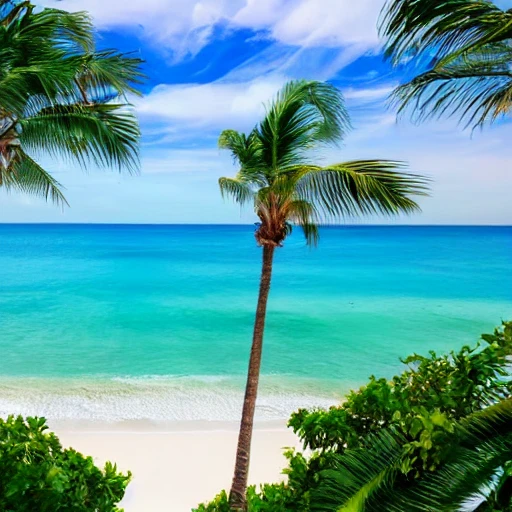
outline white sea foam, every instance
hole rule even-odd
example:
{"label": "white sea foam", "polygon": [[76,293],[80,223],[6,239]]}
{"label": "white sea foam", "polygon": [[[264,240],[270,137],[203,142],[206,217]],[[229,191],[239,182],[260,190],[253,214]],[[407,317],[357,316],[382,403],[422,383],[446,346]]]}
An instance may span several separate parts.
{"label": "white sea foam", "polygon": [[[146,376],[142,377],[119,377],[107,379],[94,378],[84,379],[46,379],[24,378],[0,379],[0,415],[17,414],[43,416],[52,420],[68,420],[118,421],[131,420],[183,421],[205,420],[230,421],[239,419],[243,401],[243,378],[208,376]],[[314,383],[296,379],[263,378],[256,409],[256,419],[260,421],[288,418],[291,412],[301,407],[328,407],[336,403],[340,395]]]}

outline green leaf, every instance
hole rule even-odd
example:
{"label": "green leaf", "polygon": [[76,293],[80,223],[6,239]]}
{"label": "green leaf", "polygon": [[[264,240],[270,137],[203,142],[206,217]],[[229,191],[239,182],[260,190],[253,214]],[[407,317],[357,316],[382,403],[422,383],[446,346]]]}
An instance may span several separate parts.
{"label": "green leaf", "polygon": [[[432,117],[455,116],[465,123],[476,127],[509,115],[512,103],[512,49],[510,44],[512,33],[512,10],[503,10],[488,0],[442,0],[426,3],[421,0],[389,0],[384,8],[381,24],[381,32],[387,41],[386,54],[397,65],[405,63],[416,73],[417,56],[423,69],[423,60],[427,55],[431,63],[428,69],[396,89],[394,99],[401,113],[410,112],[413,119],[419,122]],[[436,59],[429,58],[435,54]]]}
{"label": "green leaf", "polygon": [[410,427],[409,432],[412,438],[414,439],[418,437],[419,433],[423,431],[424,425],[420,418],[414,418],[411,423]]}
{"label": "green leaf", "polygon": [[293,225],[301,226],[308,244],[313,245],[318,241],[318,225],[351,217],[371,215],[394,215],[411,213],[420,210],[413,197],[428,195],[428,180],[418,175],[406,172],[404,163],[381,160],[359,160],[322,167],[310,162],[309,157],[315,155],[314,150],[326,145],[339,143],[350,126],[349,120],[340,91],[331,84],[314,81],[291,81],[284,86],[269,105],[262,121],[247,135],[231,130],[224,130],[219,137],[219,147],[230,151],[240,168],[235,178],[220,178],[219,183],[223,195],[231,195],[237,203],[244,204],[254,202],[255,211],[261,222],[255,236],[261,245],[280,246],[291,231]]}
{"label": "green leaf", "polygon": [[22,2],[15,5],[6,3],[0,13],[0,106],[0,146],[1,150],[0,185],[10,190],[37,195],[61,205],[67,204],[57,181],[39,165],[41,155],[74,160],[85,167],[92,165],[137,171],[139,166],[138,155],[140,134],[137,120],[125,99],[126,93],[138,93],[137,87],[144,78],[140,70],[141,60],[112,50],[95,51],[93,29],[89,15],[84,13],[70,13],[54,9],[35,10],[31,4]]}

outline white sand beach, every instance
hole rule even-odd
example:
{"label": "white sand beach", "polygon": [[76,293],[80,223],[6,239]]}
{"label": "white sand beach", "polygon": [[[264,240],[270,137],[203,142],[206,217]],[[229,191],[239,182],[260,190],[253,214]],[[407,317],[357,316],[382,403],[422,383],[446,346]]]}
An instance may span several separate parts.
{"label": "white sand beach", "polygon": [[[211,499],[220,490],[229,487],[231,481],[236,447],[238,424],[233,422],[176,422],[163,424],[139,423],[104,424],[95,422],[85,423],[60,423],[52,422],[50,427],[56,432],[64,446],[70,446],[87,455],[92,455],[99,465],[108,460],[117,463],[119,468],[133,472],[133,479],[121,504],[127,512],[188,512],[199,503]],[[286,428],[284,421],[258,423],[254,430],[250,476],[250,483],[274,482],[284,478],[281,472],[286,463],[282,448],[287,447],[300,448],[300,443],[292,431]]]}

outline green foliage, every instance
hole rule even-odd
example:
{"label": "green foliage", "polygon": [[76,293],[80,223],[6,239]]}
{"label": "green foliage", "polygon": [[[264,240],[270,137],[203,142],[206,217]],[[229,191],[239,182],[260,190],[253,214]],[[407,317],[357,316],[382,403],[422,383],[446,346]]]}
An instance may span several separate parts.
{"label": "green foliage", "polygon": [[192,512],[230,512],[229,500],[226,491],[222,490],[211,502],[205,504],[201,504]]}
{"label": "green foliage", "polygon": [[[247,495],[248,511],[253,512],[285,512],[290,509],[288,504],[294,497],[293,492],[288,486],[283,483],[278,484],[264,484],[258,492],[254,486],[248,487]],[[299,511],[301,509],[295,509]]]}
{"label": "green foliage", "polygon": [[116,505],[122,498],[131,475],[119,473],[115,465],[107,462],[103,470],[96,467],[91,457],[85,457],[72,449],[64,449],[55,434],[49,432],[44,418],[26,418],[10,416],[5,420],[0,419],[0,511],[9,512],[121,512]]}
{"label": "green foliage", "polygon": [[365,447],[346,451],[337,456],[332,469],[322,472],[318,487],[312,493],[310,510],[317,512],[390,512],[458,511],[470,501],[485,499],[477,510],[498,511],[510,510],[512,504],[510,490],[511,480],[508,474],[512,451],[512,400],[507,399],[474,414],[456,424],[453,435],[449,441],[450,449],[442,466],[434,472],[426,473],[419,478],[407,479],[399,470],[403,453],[404,438],[393,429],[383,429],[377,434],[370,436]]}
{"label": "green foliage", "polygon": [[30,2],[12,2],[0,0],[0,187],[44,197],[60,204],[67,203],[59,185],[37,162],[41,154],[64,158],[85,167],[91,164],[102,167],[112,167],[134,171],[138,170],[138,146],[140,134],[137,120],[126,99],[128,93],[137,94],[137,86],[144,79],[139,68],[142,60],[112,50],[96,51],[94,44],[94,32],[90,17],[84,12],[70,13],[56,9],[37,10]]}
{"label": "green foliage", "polygon": [[[260,486],[250,486],[247,490],[247,512],[286,512],[292,510],[296,512],[309,512],[309,494],[303,490],[307,488],[310,475],[308,467],[308,460],[301,454],[288,449],[285,453],[290,465],[282,472],[288,476],[288,481],[272,484],[264,484]],[[193,512],[231,512],[227,491],[223,491],[207,504],[202,504]]]}
{"label": "green foliage", "polygon": [[[505,322],[491,334],[484,334],[475,348],[463,347],[460,351],[440,356],[431,351],[428,356],[413,355],[404,360],[407,370],[389,380],[372,377],[367,385],[349,394],[345,402],[328,410],[300,410],[292,415],[289,424],[304,442],[304,447],[313,450],[311,457],[291,451],[285,452],[289,462],[283,473],[289,478],[286,483],[264,485],[259,492],[252,486],[247,495],[249,511],[395,512],[458,511],[462,502],[477,498],[483,501],[478,512],[512,512],[512,412],[510,366],[512,351],[512,322]],[[214,502],[197,510],[201,512],[224,512],[230,510],[225,493]]]}
{"label": "green foliage", "polygon": [[346,449],[361,447],[368,435],[389,427],[396,428],[407,441],[404,449],[409,456],[403,462],[402,471],[407,474],[412,471],[418,474],[423,471],[435,469],[447,452],[445,441],[452,431],[455,422],[511,394],[512,388],[508,370],[509,358],[512,354],[512,322],[507,322],[491,335],[482,335],[482,342],[474,348],[465,346],[460,351],[441,356],[431,352],[429,356],[412,355],[403,361],[410,368],[390,381],[371,377],[369,384],[349,394],[345,402],[328,410],[300,410],[291,416],[289,425],[299,436],[306,447],[315,450],[342,452]]}
{"label": "green foliage", "polygon": [[416,121],[443,115],[455,115],[469,125],[479,126],[509,113],[512,106],[512,74],[511,70],[512,56],[512,11],[502,9],[489,0],[437,0],[431,3],[420,0],[389,0],[383,12],[381,32],[387,41],[386,54],[397,65],[410,65],[414,74],[417,70],[418,58],[423,69],[427,66],[426,70],[395,90],[394,97],[402,112],[408,110]]}
{"label": "green foliage", "polygon": [[[315,81],[300,80],[286,83],[268,106],[263,120],[247,135],[231,130],[222,131],[219,138],[219,147],[230,151],[240,170],[234,178],[220,178],[219,184],[222,196],[230,196],[241,205],[252,203],[260,221],[255,234],[257,243],[264,248],[264,260],[258,310],[256,322],[263,326],[274,248],[282,246],[294,225],[301,226],[308,245],[316,245],[319,237],[318,224],[347,217],[373,214],[392,215],[417,211],[419,207],[412,196],[427,195],[427,179],[404,171],[404,163],[376,160],[359,160],[321,167],[311,160],[319,155],[313,150],[339,143],[351,124],[340,91],[331,84]],[[249,457],[238,457],[231,493],[232,508],[245,508],[244,499]],[[246,398],[255,405],[257,384],[251,389],[250,384],[259,371],[259,363],[249,367],[249,377]],[[262,329],[255,329],[251,362],[259,360],[262,343]],[[238,452],[248,454],[250,450],[250,436],[241,433]],[[244,417],[241,423],[252,424],[252,417]],[[249,407],[243,411],[252,416],[254,407]],[[272,500],[280,494],[272,487]]]}
{"label": "green foliage", "polygon": [[[247,504],[247,512],[286,512],[292,510],[298,512],[307,512],[310,508],[296,506],[297,497],[293,490],[283,482],[278,484],[263,484],[259,490],[254,486],[248,487],[246,496]],[[231,512],[227,492],[223,491],[213,499],[213,501],[206,504],[202,504],[193,512]]]}
{"label": "green foliage", "polygon": [[219,137],[219,147],[229,150],[240,167],[235,178],[220,178],[219,183],[222,195],[231,197],[242,205],[252,203],[261,222],[256,237],[261,245],[280,246],[289,233],[291,224],[302,227],[308,244],[315,244],[318,238],[317,224],[339,219],[373,214],[392,215],[417,211],[419,207],[412,197],[427,195],[427,179],[405,171],[405,165],[400,162],[381,160],[359,160],[319,167],[314,160],[317,155],[314,150],[340,142],[350,127],[350,120],[339,89],[327,83],[303,80],[287,82],[269,105],[262,121],[247,135],[231,130],[224,130]]}

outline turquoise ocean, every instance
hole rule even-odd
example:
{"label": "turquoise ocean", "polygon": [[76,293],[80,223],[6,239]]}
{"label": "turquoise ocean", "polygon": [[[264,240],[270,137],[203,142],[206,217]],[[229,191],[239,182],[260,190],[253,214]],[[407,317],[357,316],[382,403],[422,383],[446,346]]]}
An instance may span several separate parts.
{"label": "turquoise ocean", "polygon": [[[123,420],[231,420],[239,417],[259,279],[261,250],[254,244],[254,226],[133,225],[0,225],[0,415],[11,413],[36,414],[58,419]],[[318,248],[307,248],[298,230],[276,254],[267,323],[258,410],[259,419],[285,418],[296,407],[334,404],[347,390],[362,385],[370,374],[389,377],[402,368],[399,358],[412,353],[443,352],[476,342],[480,333],[490,331],[504,319],[512,319],[512,227],[463,227],[348,226],[323,228]]]}

